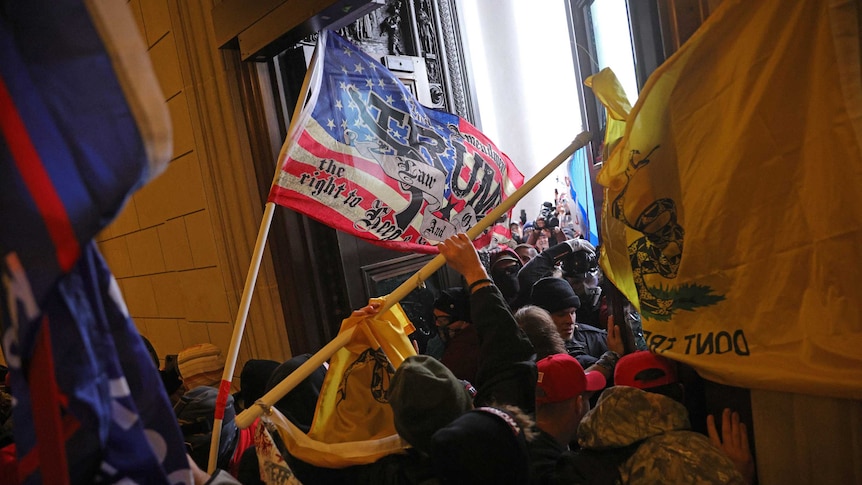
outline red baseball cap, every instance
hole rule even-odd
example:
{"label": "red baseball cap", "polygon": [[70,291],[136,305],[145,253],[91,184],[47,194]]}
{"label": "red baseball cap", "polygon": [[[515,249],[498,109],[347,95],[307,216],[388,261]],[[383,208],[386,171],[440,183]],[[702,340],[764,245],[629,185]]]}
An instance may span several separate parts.
{"label": "red baseball cap", "polygon": [[605,377],[599,372],[586,372],[575,358],[567,354],[554,354],[537,361],[538,377],[536,389],[536,403],[541,404],[559,402],[569,399],[588,391],[597,391],[603,389],[606,384]]}
{"label": "red baseball cap", "polygon": [[645,350],[628,354],[619,359],[615,367],[614,384],[635,387],[641,389],[647,389],[678,382],[675,363],[669,359]]}

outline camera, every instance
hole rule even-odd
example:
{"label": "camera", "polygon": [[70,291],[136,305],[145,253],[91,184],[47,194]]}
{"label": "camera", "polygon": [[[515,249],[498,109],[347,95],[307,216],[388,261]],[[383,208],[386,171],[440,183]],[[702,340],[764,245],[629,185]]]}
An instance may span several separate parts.
{"label": "camera", "polygon": [[554,205],[550,202],[544,202],[540,210],[540,217],[544,219],[548,228],[553,229],[559,225],[559,220],[556,216]]}
{"label": "camera", "polygon": [[598,261],[595,253],[585,250],[579,250],[568,255],[563,259],[561,264],[564,276],[574,278],[579,277],[583,278],[589,273],[595,272],[598,268]]}

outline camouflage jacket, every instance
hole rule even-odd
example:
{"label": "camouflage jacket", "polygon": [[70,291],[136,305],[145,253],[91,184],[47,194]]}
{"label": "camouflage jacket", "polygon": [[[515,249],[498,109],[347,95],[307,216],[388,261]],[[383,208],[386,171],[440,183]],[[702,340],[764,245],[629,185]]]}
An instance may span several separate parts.
{"label": "camouflage jacket", "polygon": [[600,449],[617,448],[643,441],[632,456],[620,466],[620,483],[631,484],[700,483],[742,484],[746,483],[730,459],[704,436],[691,431],[687,411],[683,405],[670,398],[631,387],[615,386],[604,391],[595,407],[583,418],[578,430],[578,442],[583,449]]}

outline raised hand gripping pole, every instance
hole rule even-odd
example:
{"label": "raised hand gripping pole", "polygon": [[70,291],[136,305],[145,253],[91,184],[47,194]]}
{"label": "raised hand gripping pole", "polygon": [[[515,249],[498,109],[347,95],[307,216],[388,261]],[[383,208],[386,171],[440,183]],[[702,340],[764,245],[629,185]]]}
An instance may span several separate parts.
{"label": "raised hand gripping pole", "polygon": [[[253,406],[245,410],[236,417],[237,427],[244,429],[251,425],[264,411],[264,407],[272,406],[318,368],[341,348],[349,342],[356,327],[352,327],[338,335],[266,394]],[[511,209],[523,196],[534,188],[577,150],[585,146],[593,136],[588,132],[582,132],[556,157],[497,207],[489,213],[466,233],[472,240],[481,235],[483,231]],[[445,264],[445,257],[439,254],[430,261],[385,298],[385,303],[378,313],[383,313],[406,296]]]}

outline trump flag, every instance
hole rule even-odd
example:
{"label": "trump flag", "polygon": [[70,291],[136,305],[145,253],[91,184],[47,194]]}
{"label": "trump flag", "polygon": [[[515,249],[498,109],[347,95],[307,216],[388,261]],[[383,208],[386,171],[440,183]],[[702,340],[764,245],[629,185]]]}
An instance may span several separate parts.
{"label": "trump flag", "polygon": [[127,312],[117,285],[91,239],[114,218],[131,192],[163,170],[171,154],[171,131],[165,103],[128,4],[114,1],[37,0],[5,3],[0,18],[0,234],[0,326],[4,356],[10,370],[18,479],[22,483],[192,483],[182,437],[155,367]]}
{"label": "trump flag", "polygon": [[859,201],[862,173],[862,94],[858,2],[809,0],[790,2],[724,1],[682,48],[653,73],[627,119],[625,133],[597,177],[605,188],[602,265],[610,279],[640,308],[648,348],[694,366],[703,377],[735,386],[857,399],[862,399],[862,318],[862,278],[856,264],[862,259],[862,205]]}
{"label": "trump flag", "polygon": [[279,168],[269,197],[269,201],[294,209],[337,229],[396,250],[432,253],[436,251],[430,243],[443,240],[458,232],[465,232],[515,191],[523,182],[523,177],[508,157],[470,123],[454,115],[423,107],[394,75],[379,63],[333,32],[323,31],[320,36],[314,60],[307,75],[308,92],[298,118],[293,121],[279,157]]}

